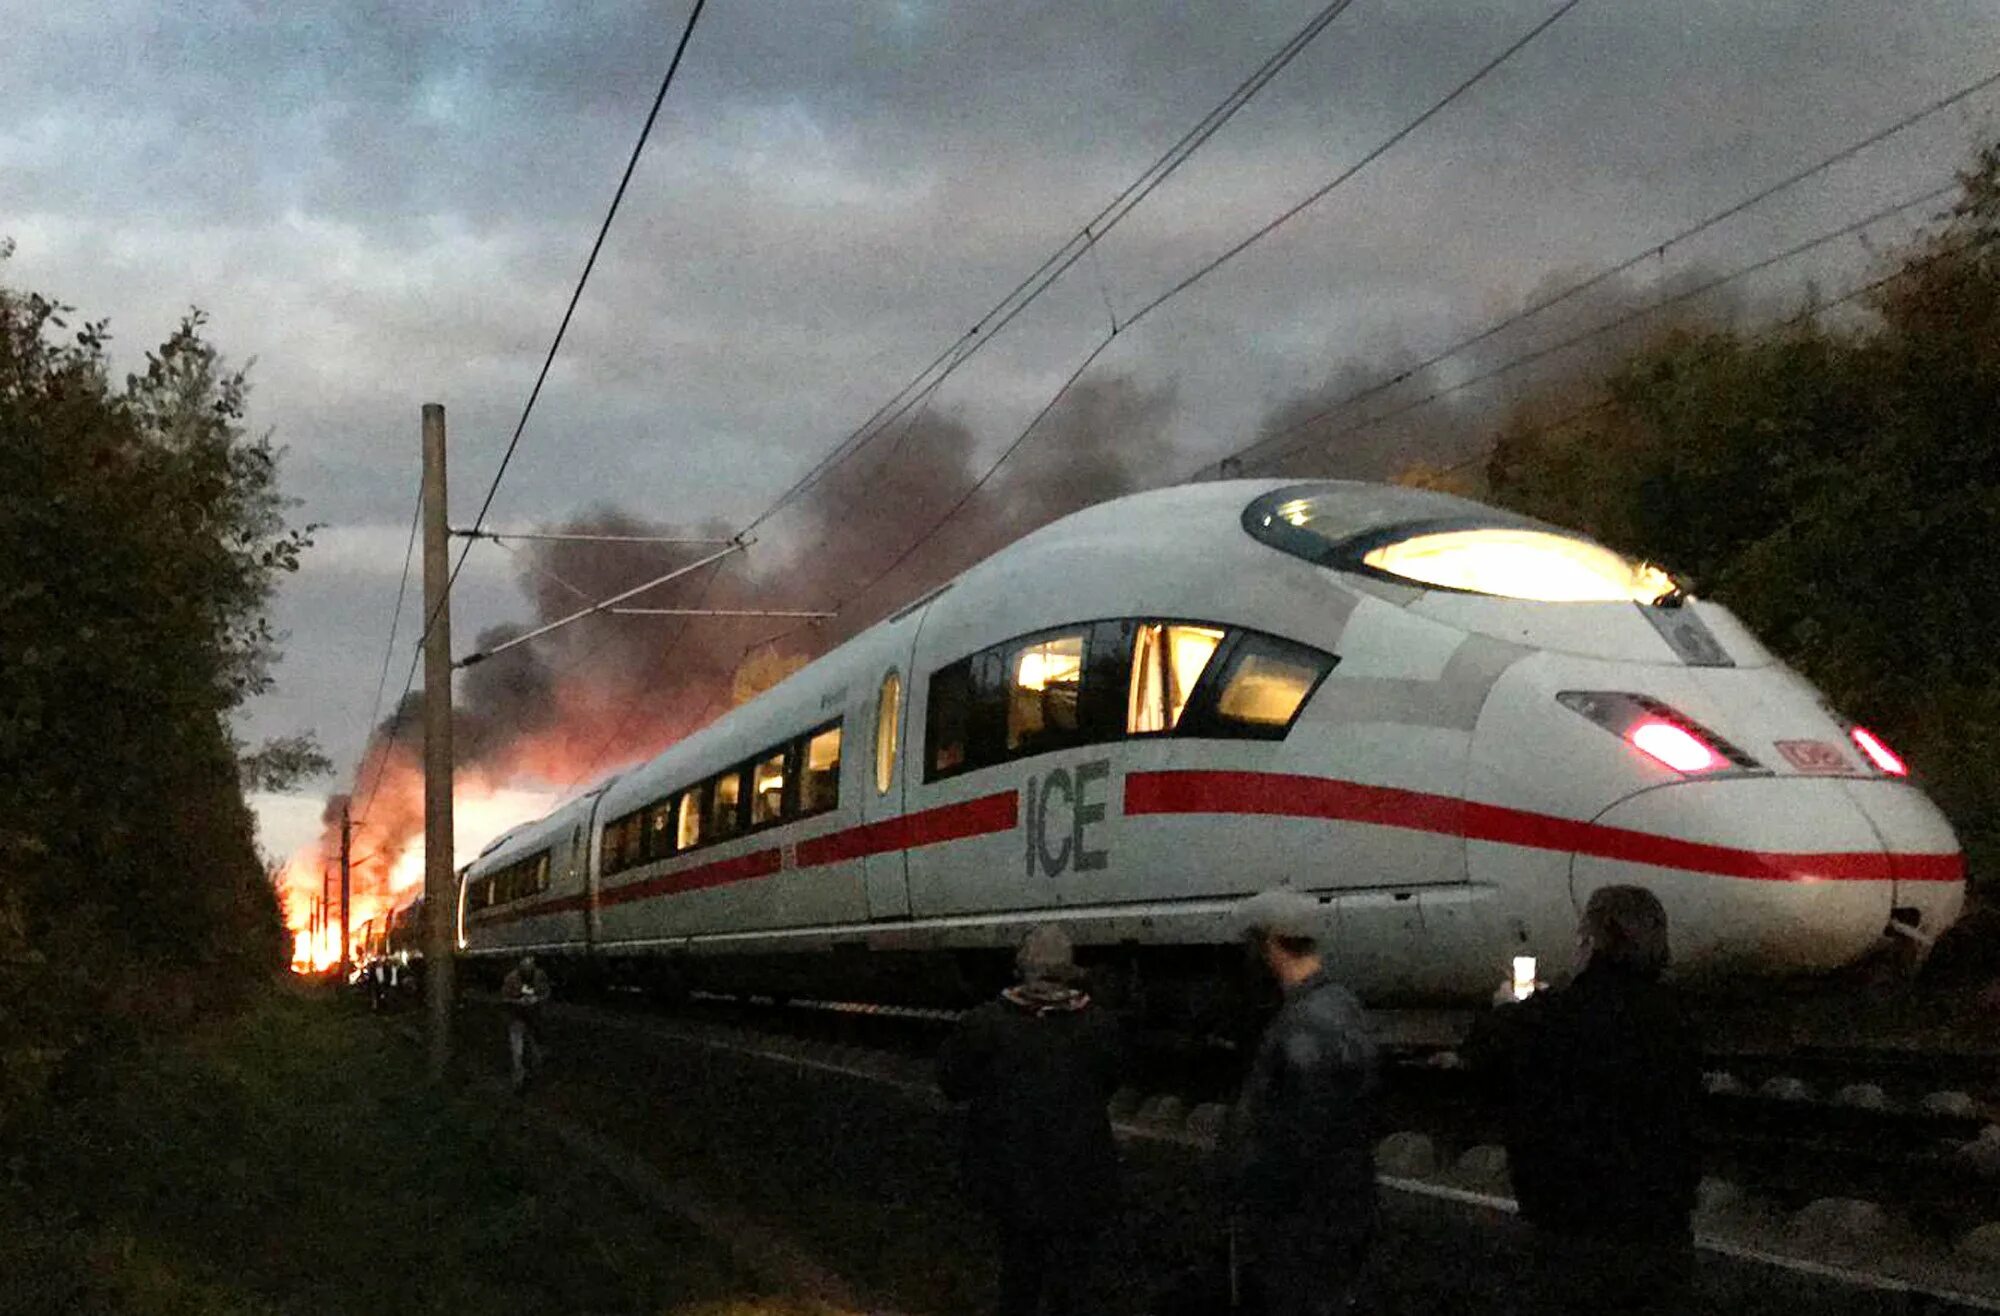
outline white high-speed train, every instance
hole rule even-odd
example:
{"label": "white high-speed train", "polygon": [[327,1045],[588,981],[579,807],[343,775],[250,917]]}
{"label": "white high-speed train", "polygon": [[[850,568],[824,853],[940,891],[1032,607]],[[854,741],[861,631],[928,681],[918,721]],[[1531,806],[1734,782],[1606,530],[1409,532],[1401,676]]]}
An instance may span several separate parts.
{"label": "white high-speed train", "polygon": [[1925,945],[1956,919],[1964,896],[1963,864],[1952,830],[1886,745],[1843,719],[1721,607],[1686,597],[1665,574],[1561,529],[1442,493],[1346,482],[1229,481],[1165,489],[1098,504],[1027,536],[664,753],[488,847],[461,882],[461,949],[468,957],[549,956],[605,975],[783,994],[941,1002],[987,990],[1028,925],[1057,918],[1107,979],[1195,1006],[1238,941],[1229,912],[1244,895],[1281,883],[1317,898],[1337,975],[1374,1003],[1484,1001],[1520,956],[1558,973],[1573,959],[1577,909],[1597,885],[1638,882],[1667,905],[1678,975],[1708,981],[1830,971],[1896,942]]}

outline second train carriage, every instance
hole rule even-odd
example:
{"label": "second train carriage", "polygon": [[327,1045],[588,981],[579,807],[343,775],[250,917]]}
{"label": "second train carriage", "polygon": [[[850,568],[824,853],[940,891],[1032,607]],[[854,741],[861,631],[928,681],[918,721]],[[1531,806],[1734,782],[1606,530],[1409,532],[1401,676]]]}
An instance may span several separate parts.
{"label": "second train carriage", "polygon": [[623,976],[669,973],[676,983],[830,996],[944,1000],[985,990],[1027,925],[1058,916],[1090,959],[1184,1001],[1235,944],[1229,910],[1243,895],[1282,882],[1318,897],[1338,972],[1376,1003],[1483,1000],[1517,954],[1565,965],[1582,897],[1611,880],[1649,884],[1669,906],[1680,973],[1693,980],[1831,970],[1895,942],[1925,945],[1958,916],[1964,876],[1951,829],[1879,742],[1846,725],[1721,607],[1685,597],[1666,575],[1562,530],[1441,493],[1360,484],[1233,481],[1167,489],[1099,504],[1031,534],[652,760],[496,843],[470,867],[461,892],[462,945],[472,957],[538,951]]}

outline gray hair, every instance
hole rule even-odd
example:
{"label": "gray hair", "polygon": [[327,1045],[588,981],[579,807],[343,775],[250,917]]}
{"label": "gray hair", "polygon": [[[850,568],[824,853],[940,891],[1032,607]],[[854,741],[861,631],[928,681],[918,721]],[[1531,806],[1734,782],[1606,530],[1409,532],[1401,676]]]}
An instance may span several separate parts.
{"label": "gray hair", "polygon": [[1077,977],[1070,938],[1058,924],[1046,923],[1036,926],[1025,938],[1016,955],[1017,970],[1023,981],[1029,983],[1065,983]]}
{"label": "gray hair", "polygon": [[1670,965],[1667,914],[1658,897],[1648,889],[1627,885],[1611,885],[1594,890],[1586,903],[1580,927],[1589,944],[1591,962],[1608,964],[1657,978]]}

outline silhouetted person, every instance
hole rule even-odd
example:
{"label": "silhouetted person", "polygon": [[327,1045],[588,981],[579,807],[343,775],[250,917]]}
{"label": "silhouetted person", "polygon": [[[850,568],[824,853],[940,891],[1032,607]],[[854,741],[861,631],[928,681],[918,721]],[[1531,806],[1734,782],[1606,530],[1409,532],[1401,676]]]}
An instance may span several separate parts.
{"label": "silhouetted person", "polygon": [[512,1082],[516,1092],[525,1089],[530,1067],[540,1069],[543,1057],[540,1022],[541,1010],[552,992],[547,974],[537,966],[532,956],[524,956],[503,981],[502,996],[507,1016]]}
{"label": "silhouetted person", "polygon": [[1666,912],[1652,892],[1629,885],[1597,889],[1588,900],[1579,931],[1583,967],[1569,986],[1498,1007],[1477,1029],[1468,1047],[1470,1061],[1506,1103],[1509,1167],[1521,1216],[1534,1227],[1533,1277],[1518,1309],[1539,1312],[1678,1311],[1689,1297],[1693,1257],[1690,1219],[1700,1174],[1695,1122],[1700,1093],[1700,1056],[1695,1033],[1675,995],[1659,981],[1669,962]]}
{"label": "silhouetted person", "polygon": [[1031,931],[1016,956],[1021,983],[966,1015],[942,1048],[937,1062],[940,1085],[948,1099],[969,1102],[964,1131],[964,1171],[968,1189],[997,1225],[1001,1257],[999,1311],[1002,1316],[1070,1316],[1087,1312],[1085,1291],[1090,1264],[1107,1217],[1117,1205],[1117,1158],[1105,1105],[1117,1082],[1120,1052],[1117,1025],[1077,987],[1069,940],[1059,927],[1045,924]]}
{"label": "silhouetted person", "polygon": [[1320,906],[1289,890],[1273,890],[1247,900],[1238,913],[1254,959],[1283,988],[1283,1003],[1257,1045],[1227,1145],[1239,1266],[1262,1310],[1274,1316],[1327,1316],[1353,1307],[1377,1223],[1374,1149],[1379,1081],[1377,1049],[1358,999],[1331,979],[1319,950]]}

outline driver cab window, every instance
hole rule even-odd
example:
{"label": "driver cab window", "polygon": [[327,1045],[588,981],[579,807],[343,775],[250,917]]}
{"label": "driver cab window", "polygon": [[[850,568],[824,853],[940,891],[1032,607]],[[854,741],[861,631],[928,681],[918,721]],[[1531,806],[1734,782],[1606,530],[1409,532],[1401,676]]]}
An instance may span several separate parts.
{"label": "driver cab window", "polygon": [[1076,743],[1080,728],[1079,707],[1084,663],[1084,633],[1079,632],[1042,638],[1023,646],[1011,654],[1005,744],[1009,755],[1034,753],[1044,749]]}

